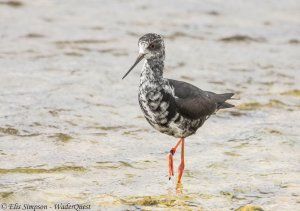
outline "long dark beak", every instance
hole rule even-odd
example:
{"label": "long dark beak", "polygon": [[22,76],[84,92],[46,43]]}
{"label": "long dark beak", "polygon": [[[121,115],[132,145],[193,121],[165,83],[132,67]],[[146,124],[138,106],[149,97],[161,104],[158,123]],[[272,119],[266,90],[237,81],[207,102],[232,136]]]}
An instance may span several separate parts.
{"label": "long dark beak", "polygon": [[122,78],[123,79],[127,76],[134,67],[144,58],[145,54],[139,54],[135,62],[132,66]]}

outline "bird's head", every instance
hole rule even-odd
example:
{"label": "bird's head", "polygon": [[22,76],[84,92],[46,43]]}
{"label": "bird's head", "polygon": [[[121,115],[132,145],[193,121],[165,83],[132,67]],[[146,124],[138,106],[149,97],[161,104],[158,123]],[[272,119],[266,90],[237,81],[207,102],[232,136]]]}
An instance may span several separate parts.
{"label": "bird's head", "polygon": [[134,64],[133,65],[123,77],[122,79],[124,79],[135,66],[144,58],[148,60],[164,60],[165,56],[165,48],[163,38],[162,36],[154,33],[149,33],[144,35],[139,39],[138,44],[139,50],[139,54]]}
{"label": "bird's head", "polygon": [[139,49],[139,54],[143,54],[145,59],[157,59],[164,60],[165,54],[165,50],[163,38],[161,35],[155,34],[153,33],[149,33],[144,35],[139,39],[138,43]]}

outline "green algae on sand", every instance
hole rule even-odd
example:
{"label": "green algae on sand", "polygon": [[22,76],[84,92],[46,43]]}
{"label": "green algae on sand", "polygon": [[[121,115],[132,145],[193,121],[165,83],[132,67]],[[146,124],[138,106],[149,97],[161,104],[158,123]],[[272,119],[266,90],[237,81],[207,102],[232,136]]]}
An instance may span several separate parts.
{"label": "green algae on sand", "polygon": [[9,127],[7,128],[0,128],[0,133],[11,135],[19,135],[19,131],[18,130],[14,128]]}
{"label": "green algae on sand", "polygon": [[239,156],[241,155],[235,152],[225,152],[222,154],[224,154],[228,156],[232,156],[237,157],[235,156]]}
{"label": "green algae on sand", "polygon": [[19,7],[23,6],[24,5],[23,2],[12,0],[8,1],[1,1],[0,4],[5,5],[16,8]]}
{"label": "green algae on sand", "polygon": [[236,211],[265,211],[260,207],[255,205],[249,204],[247,205],[242,206],[235,210]]}
{"label": "green algae on sand", "polygon": [[62,133],[57,133],[52,136],[49,137],[54,137],[55,138],[59,141],[66,142],[70,141],[72,138],[70,135]]}
{"label": "green algae on sand", "polygon": [[30,174],[37,173],[53,173],[69,171],[86,171],[86,168],[85,168],[81,166],[61,166],[52,168],[48,169],[42,168],[22,167],[20,167],[9,169],[0,168],[0,174],[18,173]]}
{"label": "green algae on sand", "polygon": [[1,199],[7,198],[13,194],[13,192],[0,192],[0,199],[3,198]]}
{"label": "green algae on sand", "polygon": [[280,101],[275,99],[272,99],[268,101],[270,102],[265,103],[255,102],[249,102],[238,105],[237,108],[243,110],[255,110],[261,108],[286,108],[290,106]]}
{"label": "green algae on sand", "polygon": [[284,134],[280,131],[276,129],[270,128],[265,128],[265,131],[270,134],[277,135],[281,135]]}
{"label": "green algae on sand", "polygon": [[226,37],[219,39],[219,41],[226,42],[264,42],[267,41],[263,38],[254,38],[249,36],[243,35],[234,35],[232,36]]}
{"label": "green algae on sand", "polygon": [[153,196],[145,196],[129,197],[121,199],[122,204],[132,205],[136,205],[141,206],[146,209],[150,207],[161,208],[168,208],[174,210],[178,210],[176,209],[183,210],[194,210],[191,208],[195,208],[195,209],[200,211],[203,209],[198,205],[191,201],[195,197],[192,195],[157,195]]}
{"label": "green algae on sand", "polygon": [[292,89],[294,90],[289,90],[281,93],[281,95],[285,95],[294,96],[300,97],[300,90],[298,89]]}

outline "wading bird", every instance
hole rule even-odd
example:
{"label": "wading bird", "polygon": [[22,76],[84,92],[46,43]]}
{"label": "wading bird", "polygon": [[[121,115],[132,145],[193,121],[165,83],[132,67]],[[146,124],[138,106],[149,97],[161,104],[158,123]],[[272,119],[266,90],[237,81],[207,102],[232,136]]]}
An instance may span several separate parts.
{"label": "wading bird", "polygon": [[154,33],[149,33],[142,36],[138,42],[139,54],[135,62],[122,79],[124,79],[129,73],[144,57],[145,61],[141,71],[138,98],[139,104],[147,121],[156,129],[161,132],[175,137],[180,139],[171,149],[167,156],[168,164],[168,171],[169,179],[174,175],[173,164],[173,156],[177,148],[181,143],[181,160],[178,169],[177,183],[180,183],[184,168],[184,139],[197,131],[210,116],[220,109],[230,108],[234,106],[225,101],[229,99],[235,94],[231,93],[218,94],[208,91],[204,91],[191,84],[185,82],[164,78],[163,74],[165,55],[165,48],[162,36]]}

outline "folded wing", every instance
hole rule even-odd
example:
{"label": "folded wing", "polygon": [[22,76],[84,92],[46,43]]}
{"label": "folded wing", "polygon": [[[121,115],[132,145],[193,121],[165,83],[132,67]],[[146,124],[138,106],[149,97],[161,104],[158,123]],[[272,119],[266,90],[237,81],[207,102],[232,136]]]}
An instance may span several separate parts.
{"label": "folded wing", "polygon": [[230,99],[234,95],[233,93],[217,94],[212,92],[204,91],[195,86],[185,82],[169,79],[167,79],[169,83],[174,89],[174,93],[176,97],[175,102],[177,108],[180,113],[184,116],[193,119],[197,119],[212,115],[214,113],[219,109],[229,108],[234,106],[224,101]]}

